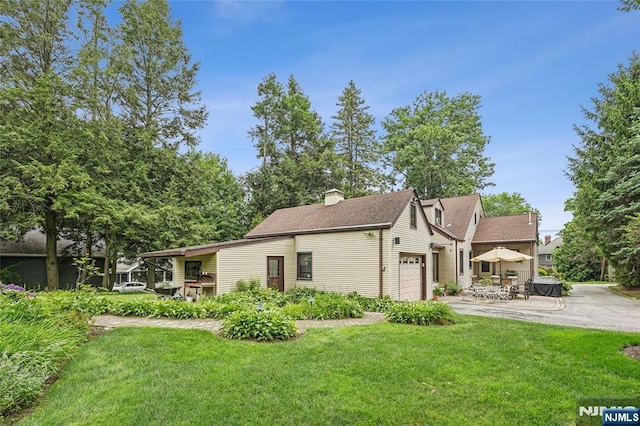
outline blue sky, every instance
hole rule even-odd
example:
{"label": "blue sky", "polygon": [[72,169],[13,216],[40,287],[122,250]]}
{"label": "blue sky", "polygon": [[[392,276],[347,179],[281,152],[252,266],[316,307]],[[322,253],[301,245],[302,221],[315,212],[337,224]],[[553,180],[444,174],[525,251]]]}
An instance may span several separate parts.
{"label": "blue sky", "polygon": [[590,107],[598,85],[621,63],[627,63],[634,49],[640,52],[640,12],[626,13],[617,10],[617,1],[393,1],[172,1],[173,16],[182,22],[185,42],[195,60],[201,63],[198,86],[210,114],[207,127],[202,131],[200,149],[223,155],[234,173],[242,174],[259,164],[248,131],[255,123],[250,107],[258,100],[257,85],[269,73],[274,72],[282,83],[293,74],[327,126],[337,110],[336,101],[350,79],[354,79],[378,124],[395,108],[407,105],[425,91],[445,90],[451,96],[465,91],[482,96],[481,113],[484,133],[492,138],[485,152],[495,163],[494,185],[483,193],[517,192],[542,212],[541,236],[559,230],[571,217],[564,209],[564,202],[574,191],[564,174],[573,145],[579,143],[572,126],[583,122],[581,106]]}

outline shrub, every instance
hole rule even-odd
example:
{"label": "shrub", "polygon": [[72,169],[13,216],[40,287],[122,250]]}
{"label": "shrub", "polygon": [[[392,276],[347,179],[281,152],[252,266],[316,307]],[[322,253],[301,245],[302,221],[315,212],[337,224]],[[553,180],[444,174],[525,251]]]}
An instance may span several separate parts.
{"label": "shrub", "polygon": [[349,299],[337,293],[319,293],[311,300],[302,300],[300,303],[304,306],[309,305],[309,314],[308,319],[324,320],[328,319],[361,318],[364,314],[364,310],[358,302]]}
{"label": "shrub", "polygon": [[282,308],[282,312],[288,317],[294,320],[304,320],[309,318],[311,313],[310,310],[310,306],[308,303],[304,305],[302,304],[288,304]]}
{"label": "shrub", "polygon": [[276,310],[268,310],[262,311],[252,310],[235,312],[225,319],[221,328],[223,335],[231,339],[253,339],[260,341],[285,340],[295,336],[297,329],[295,323],[281,312]]}
{"label": "shrub", "polygon": [[0,424],[2,421],[3,417],[19,410],[33,403],[40,394],[42,388],[48,376],[46,368],[31,361],[33,354],[25,352],[26,353],[16,353],[12,355],[5,353],[0,354],[0,387],[3,391],[0,394]]}
{"label": "shrub", "polygon": [[316,298],[315,297],[320,294],[327,294],[326,292],[312,288],[300,287],[302,288],[295,288],[290,290],[285,293],[288,301],[291,303],[298,303],[304,300],[308,300],[312,297]]}
{"label": "shrub", "polygon": [[397,303],[393,300],[388,295],[381,298],[368,298],[360,295],[356,292],[352,292],[347,295],[348,299],[358,302],[366,312],[385,312],[393,305]]}
{"label": "shrub", "polygon": [[549,274],[548,269],[542,266],[541,265],[538,269],[538,275],[541,276],[548,276]]}
{"label": "shrub", "polygon": [[207,298],[197,303],[204,309],[205,316],[211,318],[222,319],[236,312],[250,310],[256,308],[252,305],[247,303],[229,302],[225,303],[214,298]]}
{"label": "shrub", "polygon": [[433,290],[434,297],[435,296],[444,296],[445,292],[444,288],[439,285],[434,285]]}
{"label": "shrub", "polygon": [[455,323],[453,310],[448,304],[439,302],[427,301],[418,301],[420,302],[403,303],[399,303],[389,309],[386,314],[387,321],[397,323],[423,325],[445,325]]}
{"label": "shrub", "polygon": [[247,291],[252,290],[256,290],[260,289],[260,278],[258,277],[253,277],[249,280],[240,280],[236,282],[236,291],[239,292]]}
{"label": "shrub", "polygon": [[449,282],[444,285],[444,290],[445,294],[454,296],[459,294],[461,290],[458,284],[454,282]]}

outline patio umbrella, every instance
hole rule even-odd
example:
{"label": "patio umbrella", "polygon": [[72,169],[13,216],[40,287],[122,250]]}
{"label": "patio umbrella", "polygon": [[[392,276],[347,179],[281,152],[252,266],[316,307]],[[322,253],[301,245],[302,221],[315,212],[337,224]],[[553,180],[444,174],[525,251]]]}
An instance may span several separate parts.
{"label": "patio umbrella", "polygon": [[472,258],[472,261],[477,262],[481,262],[483,261],[493,263],[500,262],[500,274],[501,276],[502,265],[502,261],[516,262],[520,261],[533,259],[533,257],[525,254],[508,249],[504,247],[497,247],[487,252]]}

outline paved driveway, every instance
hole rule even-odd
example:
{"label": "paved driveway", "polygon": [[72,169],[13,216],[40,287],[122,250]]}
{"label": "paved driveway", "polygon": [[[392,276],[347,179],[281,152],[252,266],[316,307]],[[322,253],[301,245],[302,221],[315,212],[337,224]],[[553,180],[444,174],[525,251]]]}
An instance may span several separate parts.
{"label": "paved driveway", "polygon": [[579,284],[573,286],[572,294],[561,299],[555,309],[550,309],[546,300],[540,304],[540,309],[536,309],[536,303],[535,299],[525,307],[507,302],[502,304],[484,304],[463,302],[458,298],[448,301],[457,313],[508,318],[523,321],[609,330],[640,332],[640,301],[619,295],[608,289],[608,285]]}

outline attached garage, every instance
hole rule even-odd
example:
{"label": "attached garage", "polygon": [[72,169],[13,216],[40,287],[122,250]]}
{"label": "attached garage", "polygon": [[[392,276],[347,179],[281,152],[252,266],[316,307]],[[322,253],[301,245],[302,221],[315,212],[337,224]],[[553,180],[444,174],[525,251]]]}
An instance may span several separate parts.
{"label": "attached garage", "polygon": [[412,301],[424,299],[425,295],[423,282],[423,269],[424,265],[423,256],[419,255],[412,255],[400,254],[399,259],[399,300],[404,301]]}

